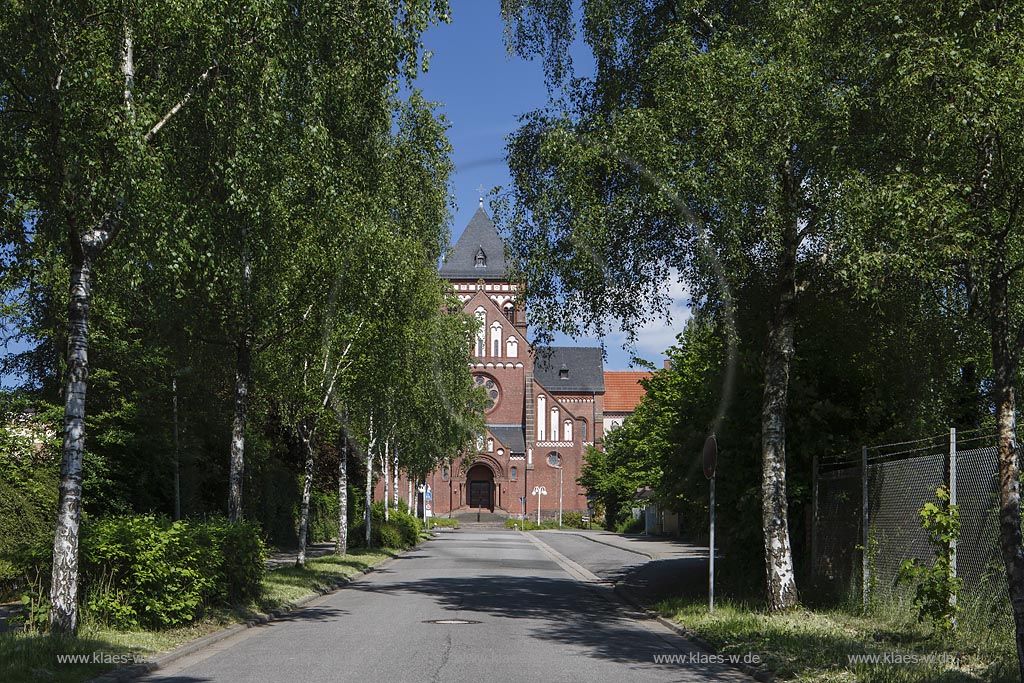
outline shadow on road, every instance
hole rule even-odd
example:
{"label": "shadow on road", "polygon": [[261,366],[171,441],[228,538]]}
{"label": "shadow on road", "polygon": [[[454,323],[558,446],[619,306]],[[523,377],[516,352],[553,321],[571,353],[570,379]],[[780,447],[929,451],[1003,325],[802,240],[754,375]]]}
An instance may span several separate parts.
{"label": "shadow on road", "polygon": [[[537,624],[530,634],[532,638],[582,647],[592,656],[647,669],[682,671],[682,664],[655,664],[654,656],[690,651],[680,649],[673,643],[655,636],[636,620],[645,616],[618,603],[609,603],[591,590],[568,578],[551,578],[532,576],[483,575],[468,577],[441,577],[405,582],[354,583],[349,589],[397,596],[405,594],[420,594],[434,599],[439,609],[438,618],[474,619],[486,623],[494,618],[536,620]],[[720,666],[687,663],[685,667],[688,679],[698,672],[704,681],[735,680],[735,672],[724,673]],[[459,626],[456,628],[478,628],[474,626]]]}

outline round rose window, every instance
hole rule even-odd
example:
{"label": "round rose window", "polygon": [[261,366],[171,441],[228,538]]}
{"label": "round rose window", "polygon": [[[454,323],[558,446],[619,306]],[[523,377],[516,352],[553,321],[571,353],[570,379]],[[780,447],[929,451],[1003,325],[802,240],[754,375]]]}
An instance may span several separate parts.
{"label": "round rose window", "polygon": [[484,375],[478,375],[474,377],[474,385],[478,387],[483,387],[487,393],[487,402],[486,409],[489,413],[498,402],[500,397],[498,386],[494,380]]}

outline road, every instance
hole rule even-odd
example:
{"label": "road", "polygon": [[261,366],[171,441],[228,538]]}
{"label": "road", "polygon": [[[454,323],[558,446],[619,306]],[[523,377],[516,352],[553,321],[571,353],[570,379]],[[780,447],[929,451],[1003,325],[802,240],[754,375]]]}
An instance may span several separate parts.
{"label": "road", "polygon": [[[649,620],[615,599],[610,588],[583,567],[570,561],[572,540],[560,539],[562,551],[555,551],[531,534],[495,529],[446,532],[347,587],[277,621],[242,632],[144,678],[151,683],[197,683],[326,682],[393,683],[514,681],[611,683],[669,681],[752,681],[738,671],[717,664],[655,662],[655,655],[702,656],[688,642],[654,620]],[[599,558],[582,554],[577,557],[602,571]],[[578,546],[579,553],[594,553],[590,546]],[[439,620],[465,621],[471,623],[433,623]]]}

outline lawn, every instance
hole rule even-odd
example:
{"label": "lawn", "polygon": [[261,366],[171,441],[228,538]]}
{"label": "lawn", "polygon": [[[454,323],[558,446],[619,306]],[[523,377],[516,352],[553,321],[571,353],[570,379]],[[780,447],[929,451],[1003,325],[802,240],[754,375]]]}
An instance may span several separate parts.
{"label": "lawn", "polygon": [[[0,633],[0,681],[7,683],[79,683],[122,664],[147,660],[196,638],[233,624],[243,622],[261,612],[266,613],[315,594],[394,555],[393,551],[353,549],[344,557],[330,555],[309,560],[304,568],[286,567],[268,572],[263,581],[263,594],[256,603],[234,610],[217,611],[189,627],[162,631],[123,631],[107,629],[100,624],[84,621],[79,631],[79,637],[72,639],[28,633]],[[62,662],[68,655],[79,655],[91,661]]]}
{"label": "lawn", "polygon": [[[917,622],[913,607],[904,599],[873,607],[869,615],[855,614],[850,611],[801,609],[774,616],[740,603],[717,603],[713,614],[708,613],[706,601],[676,598],[657,603],[655,610],[711,644],[722,655],[746,655],[750,652],[760,658],[761,668],[773,672],[779,679],[811,683],[869,682],[876,683],[1000,683],[1017,680],[1017,662],[1011,638],[1013,626],[980,606],[975,611],[966,605],[958,632],[947,636]],[[850,661],[863,655],[880,657],[875,663]]]}

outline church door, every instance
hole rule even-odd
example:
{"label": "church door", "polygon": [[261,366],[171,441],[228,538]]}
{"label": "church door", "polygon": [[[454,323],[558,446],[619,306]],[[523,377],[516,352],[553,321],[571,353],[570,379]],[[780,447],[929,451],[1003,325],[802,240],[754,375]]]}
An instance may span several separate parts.
{"label": "church door", "polygon": [[494,480],[492,472],[486,466],[476,465],[467,473],[468,493],[468,504],[470,508],[484,508],[493,509],[492,493]]}

